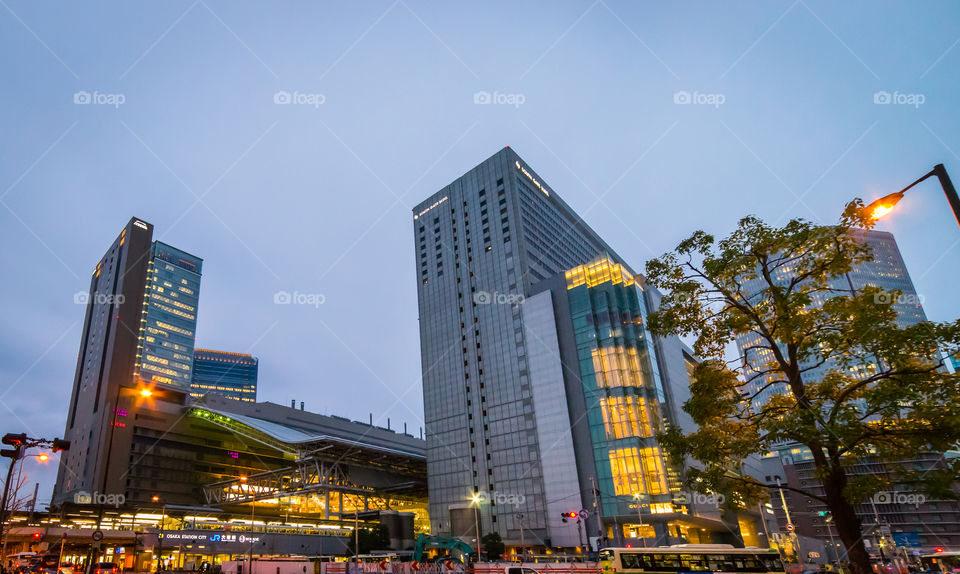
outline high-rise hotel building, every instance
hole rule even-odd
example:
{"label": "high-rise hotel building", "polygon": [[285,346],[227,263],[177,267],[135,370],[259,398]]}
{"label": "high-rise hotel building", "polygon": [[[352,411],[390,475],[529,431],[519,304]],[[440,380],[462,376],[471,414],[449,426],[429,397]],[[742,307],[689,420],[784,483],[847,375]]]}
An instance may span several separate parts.
{"label": "high-rise hotel building", "polygon": [[54,505],[70,498],[77,492],[113,494],[125,493],[127,485],[131,438],[126,432],[128,408],[140,401],[148,401],[150,393],[162,393],[164,388],[189,389],[190,383],[202,260],[185,252],[152,239],[153,225],[133,217],[121,231],[95,268],[91,279],[80,347],[64,437],[72,442],[71,449],[63,453],[53,496]]}
{"label": "high-rise hotel building", "polygon": [[[482,533],[497,531],[509,546],[570,547],[596,537],[620,541],[641,536],[665,541],[710,541],[709,532],[730,532],[730,525],[707,517],[690,518],[692,508],[677,500],[677,474],[669,468],[652,435],[664,424],[686,424],[678,410],[689,383],[680,339],[654,339],[646,332],[645,315],[660,300],[652,290],[644,291],[643,281],[511,148],[505,148],[413,208],[413,223],[416,254],[431,526],[434,533],[474,538],[476,517]],[[574,521],[563,521],[561,514],[583,509],[591,515],[580,533]]]}

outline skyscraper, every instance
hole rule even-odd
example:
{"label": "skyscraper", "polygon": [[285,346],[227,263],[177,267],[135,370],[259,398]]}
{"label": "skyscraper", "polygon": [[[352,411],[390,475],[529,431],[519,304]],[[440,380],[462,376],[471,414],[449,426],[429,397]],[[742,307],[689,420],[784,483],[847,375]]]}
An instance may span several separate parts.
{"label": "skyscraper", "polygon": [[[887,291],[900,290],[900,297],[894,302],[894,308],[898,312],[897,323],[901,328],[927,320],[922,307],[922,298],[916,291],[893,235],[884,231],[855,229],[851,231],[860,241],[870,247],[874,259],[857,265],[849,272],[833,279],[830,284],[836,293],[849,292],[869,286],[875,286]],[[748,378],[764,369],[763,365],[772,359],[769,351],[764,349],[762,339],[756,333],[748,333],[737,337],[738,350],[743,360]],[[767,378],[753,376],[755,389],[762,389],[753,403],[758,410],[775,394],[785,392],[786,386],[782,383],[766,384]],[[805,380],[816,380],[837,366],[830,361],[804,372]],[[757,293],[765,287],[764,278],[758,278],[744,285],[747,292]],[[776,270],[776,280],[786,282],[792,278],[791,272],[784,266]],[[818,293],[816,304],[822,304],[825,298],[836,295]],[[769,379],[778,378],[774,373]]]}
{"label": "skyscraper", "polygon": [[[567,323],[572,311],[552,308],[557,298],[542,294],[549,289],[567,291],[566,276],[587,263],[618,269],[633,285],[635,273],[511,148],[505,148],[413,208],[413,223],[416,253],[431,525],[434,533],[470,537],[487,532],[496,531],[511,545],[548,547],[580,545],[580,534],[573,522],[562,521],[561,513],[585,509],[609,511],[601,528],[594,512],[581,535],[595,539],[599,533],[621,539],[613,524],[624,511],[636,517],[637,507],[619,495],[639,487],[641,454],[651,473],[643,491],[656,493],[657,508],[670,509],[669,475],[647,432],[670,400],[656,395],[656,381],[675,376],[670,382],[685,388],[688,382],[680,341],[674,337],[670,363],[657,366],[651,338],[636,323],[622,345],[587,350],[588,342],[566,336],[595,313],[611,313],[610,309],[576,308],[577,320]],[[606,411],[596,405],[596,393],[586,397],[581,379],[597,381],[579,368],[582,361],[621,359],[634,366],[624,365],[624,381],[603,400],[621,401]],[[590,432],[604,433],[603,415],[620,416],[620,405],[635,415],[617,423],[608,418],[606,426],[623,439],[625,455],[612,461],[607,438],[592,440]],[[646,309],[632,291],[621,293],[622,311],[641,323]],[[644,361],[644,376],[641,382],[639,361]]]}
{"label": "skyscraper", "polygon": [[413,223],[417,253],[418,293],[431,519],[434,532],[462,535],[473,532],[475,514],[470,507],[471,497],[483,493],[492,498],[524,500],[522,520],[508,505],[489,506],[493,511],[481,513],[481,530],[519,539],[522,521],[526,536],[547,538],[547,497],[544,491],[542,452],[549,445],[541,445],[537,433],[527,353],[519,306],[482,304],[484,295],[495,299],[520,298],[530,293],[532,285],[563,270],[584,263],[611,249],[576,215],[512,149],[506,147],[414,208]]}
{"label": "skyscraper", "polygon": [[150,393],[167,385],[188,390],[192,356],[201,260],[162,243],[152,241],[153,225],[133,217],[117,237],[95,268],[86,300],[85,320],[64,436],[73,443],[61,460],[53,496],[55,504],[71,498],[75,492],[121,494],[125,492],[131,439],[122,429],[126,428],[127,406],[147,399]]}
{"label": "skyscraper", "polygon": [[145,301],[139,336],[138,359],[135,375],[139,381],[171,385],[183,389],[190,389],[202,263],[202,259],[158,241],[153,243],[148,269]]}
{"label": "skyscraper", "polygon": [[[928,552],[937,546],[960,542],[960,532],[938,526],[936,531],[930,528],[925,517],[932,513],[939,515],[939,522],[956,524],[960,518],[960,506],[954,501],[925,499],[913,505],[895,503],[880,496],[858,505],[856,511],[864,527],[870,551],[878,554],[878,541],[885,538],[899,546],[924,547]],[[898,314],[896,321],[900,328],[927,321],[922,305],[922,296],[918,295],[893,235],[884,231],[858,229],[850,231],[860,241],[870,247],[874,259],[854,266],[850,272],[831,280],[832,293],[820,294],[813,304],[822,304],[827,298],[873,286],[889,291],[898,290],[901,295],[891,303]],[[774,444],[773,452],[762,459],[760,477],[778,477],[788,485],[824,495],[816,467],[807,446],[792,442]],[[777,380],[778,373],[758,376],[772,358],[756,334],[739,336],[737,342],[746,373],[758,397],[751,401],[759,412],[775,394],[789,392],[785,384],[777,382],[766,386],[766,380]],[[885,462],[868,455],[851,459],[847,472],[851,478],[896,481],[896,467],[912,468],[921,472],[946,465],[943,453],[917,452],[908,459]],[[784,491],[784,498],[798,535],[816,538],[833,544],[830,520],[819,513],[829,511],[823,502],[797,492]],[[808,384],[824,377],[829,371],[841,368],[835,360],[828,360],[816,366],[817,358],[811,358],[804,365],[803,380]],[[854,364],[847,368],[855,376],[865,377],[872,368]],[[787,524],[786,512],[780,504],[773,504],[782,528]],[[748,291],[757,294],[766,286],[762,278],[750,283]],[[795,277],[784,265],[775,280],[786,282]],[[828,557],[835,558],[841,554],[834,549]]]}
{"label": "skyscraper", "polygon": [[258,359],[248,354],[217,351],[206,349],[195,349],[193,356],[193,370],[190,395],[196,399],[207,393],[216,393],[226,397],[248,402],[256,402],[258,367]]}

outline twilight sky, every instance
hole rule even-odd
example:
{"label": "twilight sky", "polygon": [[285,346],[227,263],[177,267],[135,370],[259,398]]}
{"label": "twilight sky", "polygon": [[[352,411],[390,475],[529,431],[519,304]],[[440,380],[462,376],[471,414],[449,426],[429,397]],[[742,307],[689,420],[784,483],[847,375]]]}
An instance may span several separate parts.
{"label": "twilight sky", "polygon": [[[712,3],[665,3],[617,0],[516,2],[233,2],[213,0],[63,2],[0,0],[0,287],[0,430],[53,438],[63,432],[84,312],[73,296],[87,290],[93,267],[127,220],[135,215],[156,225],[155,237],[204,258],[197,345],[260,357],[260,401],[304,400],[308,410],[391,424],[417,433],[423,423],[411,206],[509,144],[636,269],[700,227],[721,236],[748,212],[775,223],[794,216],[831,223],[850,197],[872,198],[900,189],[942,161],[960,184],[960,4],[948,1],[908,2],[773,0]],[[930,319],[946,321],[960,316],[955,280],[960,262],[960,232],[934,179],[914,189],[880,228],[894,232]],[[41,482],[40,503],[49,500],[54,471],[29,458],[25,473]],[[316,305],[274,305],[276,291],[315,295]]]}

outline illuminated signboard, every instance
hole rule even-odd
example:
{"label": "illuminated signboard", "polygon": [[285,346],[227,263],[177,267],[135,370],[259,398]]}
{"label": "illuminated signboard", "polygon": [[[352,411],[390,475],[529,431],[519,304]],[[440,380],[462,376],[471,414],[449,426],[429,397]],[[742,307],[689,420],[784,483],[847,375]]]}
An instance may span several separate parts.
{"label": "illuminated signboard", "polygon": [[139,220],[134,220],[133,225],[141,228],[145,230],[149,230],[147,224]]}
{"label": "illuminated signboard", "polygon": [[172,540],[222,542],[251,543],[260,541],[262,537],[256,536],[250,536],[242,534],[222,533],[211,533],[207,534],[203,533],[175,532],[160,533],[160,537],[166,540]]}
{"label": "illuminated signboard", "polygon": [[527,170],[517,161],[515,163],[518,170],[519,170],[539,189],[547,196],[550,196],[549,190],[543,185]]}
{"label": "illuminated signboard", "polygon": [[416,220],[432,209],[445,202],[449,198],[445,195],[444,197],[423,210],[418,214],[413,215],[415,220]]}

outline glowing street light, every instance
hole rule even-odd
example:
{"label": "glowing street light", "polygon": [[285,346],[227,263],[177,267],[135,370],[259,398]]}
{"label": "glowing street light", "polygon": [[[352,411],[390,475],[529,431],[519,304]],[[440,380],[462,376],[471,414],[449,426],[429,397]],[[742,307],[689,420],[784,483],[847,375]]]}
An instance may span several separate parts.
{"label": "glowing street light", "polygon": [[147,398],[152,396],[152,391],[146,388],[145,388],[140,391],[140,396]]}
{"label": "glowing street light", "polygon": [[936,176],[938,178],[956,219],[960,226],[960,200],[943,164],[937,164],[932,170],[900,191],[880,198],[872,202],[865,207],[866,213],[874,220],[881,218],[892,211],[894,207],[903,197],[906,191],[932,176]]}
{"label": "glowing street light", "polygon": [[477,562],[481,561],[481,543],[478,512],[482,499],[481,495],[477,493],[472,494],[470,506],[473,506],[475,511],[475,519],[477,543],[476,547],[477,555]]}

